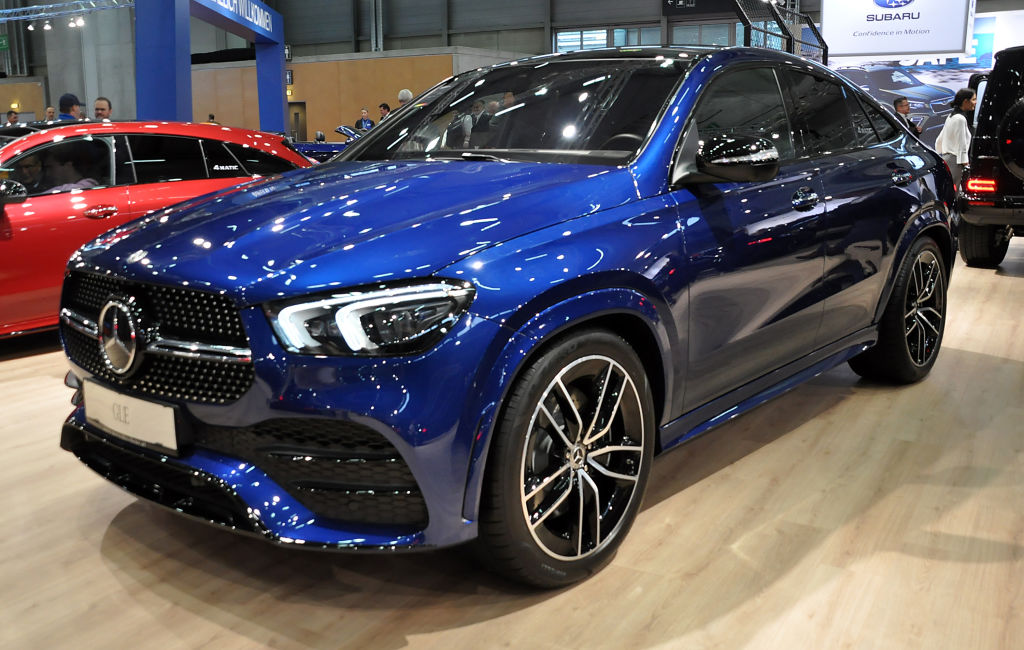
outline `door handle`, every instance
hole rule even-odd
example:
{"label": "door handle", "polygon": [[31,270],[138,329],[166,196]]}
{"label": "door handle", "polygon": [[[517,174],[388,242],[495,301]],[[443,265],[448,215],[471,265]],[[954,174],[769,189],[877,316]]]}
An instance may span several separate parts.
{"label": "door handle", "polygon": [[810,188],[805,186],[798,189],[793,195],[791,200],[793,208],[797,210],[807,210],[813,208],[820,200],[819,195]]}
{"label": "door handle", "polygon": [[909,170],[898,168],[892,172],[891,177],[894,184],[902,186],[910,183],[913,179],[913,174]]}
{"label": "door handle", "polygon": [[110,217],[117,214],[117,210],[116,206],[110,205],[100,205],[85,209],[84,216],[93,219],[101,219]]}

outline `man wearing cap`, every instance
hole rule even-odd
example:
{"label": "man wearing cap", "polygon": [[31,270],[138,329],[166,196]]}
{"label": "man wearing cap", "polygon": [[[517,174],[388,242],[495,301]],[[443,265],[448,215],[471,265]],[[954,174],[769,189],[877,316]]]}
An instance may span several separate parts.
{"label": "man wearing cap", "polygon": [[75,120],[79,119],[81,103],[77,97],[71,93],[65,93],[60,98],[58,103],[60,112],[58,116],[58,120]]}

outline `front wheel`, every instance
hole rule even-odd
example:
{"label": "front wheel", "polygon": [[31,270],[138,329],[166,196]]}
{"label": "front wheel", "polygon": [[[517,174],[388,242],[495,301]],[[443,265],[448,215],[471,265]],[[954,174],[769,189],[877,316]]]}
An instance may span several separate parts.
{"label": "front wheel", "polygon": [[946,312],[946,275],[941,252],[933,240],[926,236],[915,241],[898,272],[893,290],[879,324],[877,345],[848,361],[850,366],[860,376],[871,379],[899,383],[913,383],[926,376],[934,364],[941,346]]}
{"label": "front wheel", "polygon": [[593,574],[610,561],[639,510],[653,458],[654,434],[652,395],[641,362],[625,341],[610,332],[590,330],[560,341],[529,366],[513,387],[499,422],[489,457],[481,513],[478,548],[488,565],[507,576],[530,585],[549,588],[570,584]]}

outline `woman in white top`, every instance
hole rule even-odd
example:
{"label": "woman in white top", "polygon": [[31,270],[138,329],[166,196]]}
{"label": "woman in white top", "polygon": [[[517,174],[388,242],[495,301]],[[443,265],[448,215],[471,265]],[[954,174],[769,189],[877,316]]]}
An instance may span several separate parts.
{"label": "woman in white top", "polygon": [[972,112],[976,105],[976,94],[974,90],[965,87],[957,92],[952,103],[953,112],[946,120],[936,140],[935,149],[944,159],[952,172],[954,183],[959,190],[965,169],[969,162],[969,150],[971,139],[971,131],[968,114]]}

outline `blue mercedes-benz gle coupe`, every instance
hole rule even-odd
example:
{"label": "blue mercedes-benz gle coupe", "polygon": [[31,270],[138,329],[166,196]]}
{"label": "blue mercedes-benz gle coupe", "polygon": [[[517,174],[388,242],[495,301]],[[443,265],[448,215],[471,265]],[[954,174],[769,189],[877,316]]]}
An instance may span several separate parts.
{"label": "blue mercedes-benz gle coupe", "polygon": [[129,492],[185,514],[284,544],[319,549],[420,550],[471,542],[492,567],[527,584],[552,587],[583,579],[609,562],[637,515],[655,456],[844,361],[863,377],[894,383],[919,381],[933,367],[942,339],[948,282],[956,248],[954,194],[950,174],[939,157],[903,130],[862,90],[816,63],[768,50],[735,48],[714,51],[640,48],[541,56],[462,73],[426,91],[346,150],[337,162],[255,181],[151,214],[81,247],[67,267],[60,314],[76,408],[63,426],[61,446]]}

